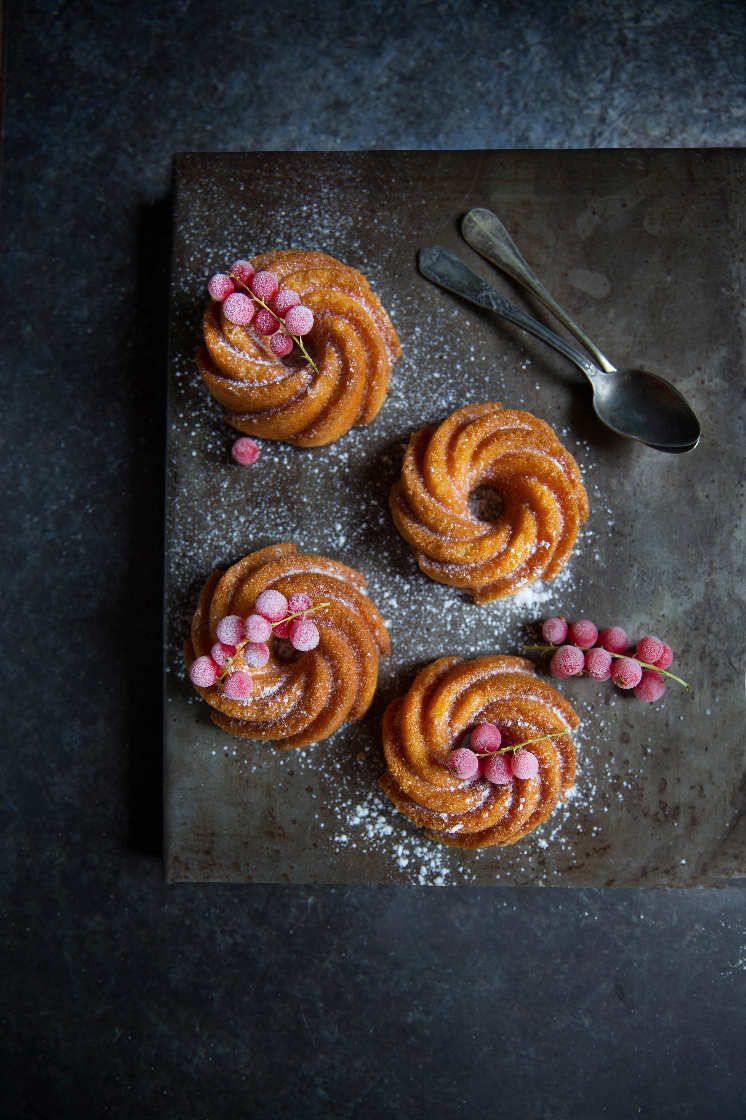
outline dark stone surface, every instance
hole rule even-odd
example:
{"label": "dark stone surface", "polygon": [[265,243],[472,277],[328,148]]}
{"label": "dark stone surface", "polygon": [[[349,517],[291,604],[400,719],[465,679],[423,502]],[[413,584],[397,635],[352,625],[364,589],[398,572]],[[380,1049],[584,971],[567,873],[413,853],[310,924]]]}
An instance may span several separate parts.
{"label": "dark stone surface", "polygon": [[169,171],[172,151],[214,149],[740,144],[744,135],[744,10],[737,4],[560,4],[395,3],[250,6],[203,3],[50,3],[9,3],[3,186],[4,371],[2,536],[4,741],[2,776],[2,1112],[7,1117],[446,1117],[517,1110],[531,1118],[743,1116],[746,899],[742,891],[700,892],[163,886],[158,851],[163,438]]}

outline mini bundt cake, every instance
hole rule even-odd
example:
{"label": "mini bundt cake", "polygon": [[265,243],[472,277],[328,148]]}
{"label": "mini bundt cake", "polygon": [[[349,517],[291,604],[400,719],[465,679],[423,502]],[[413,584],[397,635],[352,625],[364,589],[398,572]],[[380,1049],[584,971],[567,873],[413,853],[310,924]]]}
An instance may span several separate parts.
{"label": "mini bundt cake", "polygon": [[281,294],[285,289],[298,296],[313,316],[313,324],[305,340],[316,364],[287,365],[271,348],[270,338],[256,330],[255,321],[242,326],[228,320],[222,303],[214,299],[206,308],[202,322],[206,347],[197,351],[196,364],[211,394],[227,409],[226,421],[245,435],[288,442],[306,448],[332,443],[354,425],[368,425],[378,413],[388,389],[391,366],[401,353],[398,337],[385,310],[360,272],[320,252],[275,250],[245,262],[253,272],[270,272],[277,278]]}
{"label": "mini bundt cake", "polygon": [[[466,589],[479,604],[506,597],[538,578],[549,580],[556,576],[569,557],[581,524],[588,517],[588,502],[577,464],[545,422],[524,411],[503,409],[498,402],[461,407],[434,430],[427,426],[412,436],[405,457],[401,477],[391,491],[390,504],[395,524],[411,548],[423,572],[439,582]],[[503,505],[495,520],[481,520],[470,511],[469,495],[482,486],[496,491]]]}
{"label": "mini bundt cake", "polygon": [[313,620],[317,634],[315,648],[292,649],[289,640],[267,636],[267,648],[260,647],[266,661],[248,660],[248,648],[239,649],[233,668],[250,672],[249,695],[241,700],[228,698],[219,680],[205,687],[195,686],[205,701],[214,709],[210,716],[220,728],[234,735],[252,740],[272,740],[280,748],[303,747],[329,737],[343,722],[357,720],[368,710],[377,684],[379,657],[389,651],[389,636],[379,613],[361,590],[367,585],[363,575],[342,564],[324,557],[300,555],[294,545],[285,542],[254,552],[224,572],[213,572],[202,591],[192,625],[191,638],[183,648],[188,669],[193,670],[195,661],[208,666],[216,650],[220,667],[221,620],[234,619],[242,629],[242,620],[253,612],[261,593],[279,592],[275,599],[299,597],[314,605],[306,617]]}
{"label": "mini bundt cake", "polygon": [[[462,848],[513,844],[548,818],[559,799],[564,799],[574,780],[576,753],[569,732],[578,727],[578,719],[570,704],[548,684],[535,676],[533,662],[512,656],[493,655],[465,661],[458,657],[440,658],[421,671],[404,697],[394,700],[386,710],[383,723],[383,745],[388,768],[380,780],[383,789],[399,811],[441,843]],[[527,749],[538,761],[537,775],[523,779],[510,775],[498,785],[479,774],[471,781],[457,777],[449,766],[449,756],[480,723],[491,723],[500,731],[503,745],[517,745],[536,739]]]}

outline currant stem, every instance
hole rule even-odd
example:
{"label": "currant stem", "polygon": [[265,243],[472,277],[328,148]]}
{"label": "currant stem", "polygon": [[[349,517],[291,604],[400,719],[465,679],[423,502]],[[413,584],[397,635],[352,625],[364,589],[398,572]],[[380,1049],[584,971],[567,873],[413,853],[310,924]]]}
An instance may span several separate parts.
{"label": "currant stem", "polygon": [[549,733],[515,744],[499,748],[498,750],[489,752],[474,752],[479,758],[488,757],[496,754],[516,751],[524,746],[538,742],[544,739],[570,734],[567,730],[564,730],[552,733]]}
{"label": "currant stem", "polygon": [[[229,273],[229,279],[241,288],[246,295],[259,304],[277,318],[280,318],[262,299],[254,294],[247,285],[242,282],[233,274]],[[285,329],[285,333],[297,344],[307,360],[313,368],[318,376],[320,376],[320,372],[314,361],[306,349],[302,341],[302,337],[294,335]]]}
{"label": "currant stem", "polygon": [[[290,621],[301,616],[305,616],[330,605],[328,601],[306,609],[307,610],[293,612],[276,622],[271,623],[272,630],[279,625]],[[236,645],[236,654],[225,664],[222,672],[218,678],[217,684],[221,684],[227,675],[229,675],[232,667],[237,660],[241,652],[249,642],[249,639],[245,639]]]}
{"label": "currant stem", "polygon": [[[679,677],[672,673],[655,666],[655,665],[633,658],[633,660],[637,660],[641,667],[651,670],[664,676],[672,679],[683,685],[687,690],[691,692],[691,688],[689,684]],[[550,645],[524,645],[520,648],[524,650],[536,650],[545,653],[554,653],[561,647]],[[627,654],[614,653],[607,651],[612,658],[624,658],[630,656]]]}

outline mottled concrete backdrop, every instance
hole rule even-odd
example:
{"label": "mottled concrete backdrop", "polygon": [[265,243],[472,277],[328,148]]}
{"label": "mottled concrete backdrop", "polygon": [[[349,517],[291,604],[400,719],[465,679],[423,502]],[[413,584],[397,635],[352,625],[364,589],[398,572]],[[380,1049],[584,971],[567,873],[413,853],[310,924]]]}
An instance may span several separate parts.
{"label": "mottled concrete backdrop", "polygon": [[343,3],[85,2],[11,2],[7,4],[2,205],[3,332],[2,513],[4,708],[1,788],[3,949],[0,1075],[4,1117],[335,1118],[410,1120],[518,1112],[530,1120],[743,1117],[746,971],[746,892],[398,887],[354,888],[197,884],[163,885],[160,864],[161,592],[170,167],[173,151],[742,145],[746,123],[746,11],[740,4],[699,2]]}

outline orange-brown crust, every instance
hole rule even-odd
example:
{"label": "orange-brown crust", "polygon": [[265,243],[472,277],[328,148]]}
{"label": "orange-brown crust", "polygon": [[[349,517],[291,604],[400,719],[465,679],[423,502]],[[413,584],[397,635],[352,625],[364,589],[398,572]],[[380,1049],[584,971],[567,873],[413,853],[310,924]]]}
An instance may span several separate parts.
{"label": "orange-brown crust", "polygon": [[[511,595],[537,577],[547,581],[557,575],[569,557],[581,524],[588,517],[588,500],[576,463],[545,422],[524,411],[503,409],[497,401],[463,407],[433,429],[425,427],[411,437],[399,481],[391,488],[390,505],[397,528],[410,545],[422,570],[434,580],[466,589],[479,604]],[[504,506],[496,521],[481,521],[469,510],[469,493],[479,486],[492,486],[500,495]]]}
{"label": "orange-brown crust", "polygon": [[227,409],[226,421],[245,435],[288,442],[302,447],[321,446],[335,441],[353,425],[366,425],[374,419],[387,393],[391,366],[401,353],[399,340],[387,314],[360,272],[321,253],[279,249],[253,258],[254,269],[273,271],[282,286],[293,289],[314,315],[314,326],[305,339],[314,356],[319,375],[309,366],[290,368],[270,350],[269,341],[251,327],[239,327],[225,320],[220,303],[209,303],[203,317],[205,348],[198,349],[195,362],[211,394]]}
{"label": "orange-brown crust", "polygon": [[[396,807],[436,841],[463,849],[512,844],[548,818],[560,797],[563,801],[574,780],[576,753],[569,732],[577,728],[579,720],[569,703],[545,682],[536,677],[531,660],[495,654],[465,661],[457,657],[440,658],[421,671],[404,697],[392,701],[383,717],[383,745],[388,768],[379,782]],[[568,732],[530,745],[539,762],[538,776],[525,780],[515,779],[501,787],[481,778],[468,782],[455,777],[447,766],[447,757],[468,731],[482,721],[496,724],[507,743],[518,743],[554,732]]]}
{"label": "orange-brown crust", "polygon": [[389,636],[378,611],[362,592],[367,582],[359,572],[324,557],[299,555],[292,544],[277,544],[251,554],[225,572],[212,572],[202,592],[184,651],[187,669],[198,656],[208,655],[217,638],[216,627],[221,618],[231,614],[248,617],[260,592],[272,588],[288,596],[303,590],[316,604],[327,601],[330,605],[313,614],[321,638],[317,647],[288,662],[277,659],[270,640],[270,659],[262,669],[250,669],[255,688],[247,702],[228,700],[218,686],[196,689],[213,709],[211,719],[230,734],[253,740],[273,740],[279,748],[307,746],[331,735],[342,723],[359,719],[368,709],[376,687],[379,657],[389,652]]}

